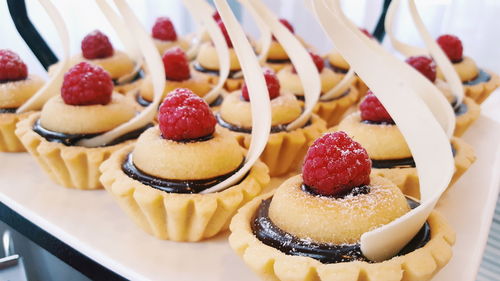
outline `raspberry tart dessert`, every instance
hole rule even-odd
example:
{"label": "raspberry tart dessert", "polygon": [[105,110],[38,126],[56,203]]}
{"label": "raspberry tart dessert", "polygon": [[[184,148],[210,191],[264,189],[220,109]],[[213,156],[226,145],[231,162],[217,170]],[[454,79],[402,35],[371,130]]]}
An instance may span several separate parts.
{"label": "raspberry tart dessert", "polygon": [[[219,78],[219,69],[220,71],[219,61],[216,49],[213,43],[210,41],[202,44],[200,47],[197,55],[195,61],[193,61],[193,67],[195,71],[206,76],[212,85],[216,85]],[[225,87],[228,91],[232,91],[242,88],[243,80],[241,72],[241,67],[226,29],[223,22],[219,20],[217,23],[224,36],[226,43],[229,48],[230,64],[230,72],[228,78],[225,83]]]}
{"label": "raspberry tart dessert", "polygon": [[[290,131],[287,130],[287,125],[299,117],[302,112],[302,104],[292,93],[286,92],[280,92],[280,83],[277,77],[271,69],[265,69],[264,74],[268,89],[271,101],[272,124],[271,133],[264,151],[261,156],[261,159],[269,168],[271,176],[275,176],[282,175],[294,169],[299,164],[305,153],[310,142],[316,138],[327,129],[324,121],[316,115],[312,115],[311,119],[304,127]],[[226,131],[234,135],[243,147],[249,148],[251,138],[252,122],[251,107],[246,83],[242,89],[231,93],[226,96],[220,108],[220,110],[216,115],[218,123],[222,130]]]}
{"label": "raspberry tart dessert", "polygon": [[[349,115],[336,127],[333,130],[343,131],[362,145],[367,151],[372,161],[372,173],[389,179],[401,189],[404,194],[411,196],[415,198],[420,198],[420,194],[419,181],[415,164],[412,154],[402,134],[385,108],[370,90],[359,106],[360,111]],[[451,148],[454,154],[455,162],[455,173],[451,181],[450,186],[472,165],[476,158],[473,148],[462,140],[453,136],[451,140]]]}
{"label": "raspberry tart dessert", "polygon": [[198,241],[211,237],[228,228],[229,222],[238,208],[259,194],[269,181],[267,166],[258,161],[240,182],[218,192],[205,193],[206,190],[224,181],[240,169],[245,161],[245,151],[230,134],[216,127],[216,119],[206,102],[187,89],[179,88],[168,94],[159,110],[159,125],[144,132],[135,144],[128,145],[114,154],[101,167],[102,175],[101,180],[106,188],[115,198],[124,210],[142,229],[158,238],[179,241]]}
{"label": "raspberry tart dessert", "polygon": [[[472,58],[463,55],[463,46],[461,41],[457,36],[446,34],[437,38],[437,42],[442,49],[451,61],[463,84],[465,89],[465,94],[472,99],[478,104],[481,104],[494,90],[500,86],[500,77],[496,74],[490,71],[478,67]],[[442,74],[438,71],[438,77],[442,78]]]}
{"label": "raspberry tart dessert", "polygon": [[350,281],[373,280],[395,281],[404,280],[429,280],[450,260],[455,239],[455,233],[438,213],[432,212],[424,225],[409,243],[395,256],[382,262],[372,262],[363,255],[360,246],[361,235],[374,229],[387,224],[400,217],[420,204],[414,200],[405,197],[397,187],[390,180],[371,174],[371,162],[365,149],[342,132],[327,134],[316,140],[307,153],[301,174],[288,179],[272,193],[256,198],[239,210],[230,225],[231,233],[229,240],[231,247],[241,256],[248,266],[266,280],[335,280]]}
{"label": "raspberry tart dessert", "polygon": [[[327,126],[330,127],[338,124],[346,111],[354,104],[358,101],[358,92],[354,85],[347,85],[346,90],[343,89],[337,94],[331,98],[324,100],[320,99],[314,109],[314,113],[318,114],[321,118],[327,122]],[[293,65],[288,65],[278,72],[277,75],[284,91],[292,93],[297,96],[298,100],[304,101],[304,90],[300,79]],[[311,51],[309,52],[317,68],[320,75],[322,96],[323,95],[328,92],[338,84],[343,79],[343,75],[340,75],[329,68],[325,68],[323,59],[318,55]]]}
{"label": "raspberry tart dessert", "polygon": [[22,152],[26,150],[15,134],[16,125],[21,119],[25,118],[28,114],[17,114],[16,110],[37,92],[44,85],[44,80],[36,75],[28,74],[28,69],[26,65],[17,54],[9,50],[4,49],[0,49],[0,152]]}
{"label": "raspberry tart dessert", "polygon": [[165,51],[174,47],[178,47],[185,51],[189,49],[190,45],[188,41],[178,37],[176,30],[174,25],[169,17],[158,17],[155,22],[152,28],[151,35],[156,46],[161,55],[163,55]]}
{"label": "raspberry tart dessert", "polygon": [[86,147],[78,145],[79,141],[95,137],[113,129],[125,123],[134,117],[137,112],[132,104],[123,96],[113,91],[113,83],[109,74],[100,67],[85,62],[81,62],[70,69],[64,76],[64,81],[61,88],[61,94],[54,96],[47,101],[40,112],[32,114],[17,124],[16,134],[27,149],[54,181],[61,185],[69,188],[86,189],[96,189],[101,188],[99,166],[105,160],[115,151],[129,143],[148,127],[137,130],[118,137],[114,140],[99,147]]}
{"label": "raspberry tart dessert", "polygon": [[456,123],[454,135],[459,137],[479,118],[480,112],[480,106],[472,99],[465,96],[461,104],[457,104],[457,99],[453,94],[449,86],[446,81],[437,78],[436,66],[433,60],[426,56],[414,56],[409,58],[405,61],[412,66],[437,86],[444,95],[447,98],[454,110],[456,118]]}
{"label": "raspberry tart dessert", "polygon": [[[184,51],[178,47],[174,47],[164,52],[162,58],[165,71],[166,85],[164,92],[165,95],[177,88],[187,88],[200,97],[204,96],[213,88],[207,76],[191,69],[188,59]],[[138,91],[129,93],[141,107],[147,107],[152,101],[154,96],[153,87],[151,76],[147,75]],[[219,105],[222,101],[222,96],[213,103],[214,106]]]}

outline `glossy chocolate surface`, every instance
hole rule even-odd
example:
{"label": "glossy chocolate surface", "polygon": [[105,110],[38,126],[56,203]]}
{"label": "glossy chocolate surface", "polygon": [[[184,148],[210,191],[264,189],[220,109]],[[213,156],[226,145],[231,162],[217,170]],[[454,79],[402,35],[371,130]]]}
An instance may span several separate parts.
{"label": "glossy chocolate surface", "polygon": [[[216,113],[215,116],[219,125],[232,131],[237,132],[251,134],[252,130],[251,128],[247,128],[234,125],[226,121],[221,117],[220,113]],[[288,130],[286,129],[288,124],[281,124],[283,125],[272,126],[271,129],[271,133],[277,133],[282,132]],[[311,120],[310,120],[302,127],[306,127],[310,125],[311,125]]]}
{"label": "glossy chocolate surface", "polygon": [[[140,92],[137,92],[136,97],[136,102],[140,105],[144,107],[150,106],[151,102],[143,98],[140,94]],[[218,106],[222,104],[223,100],[223,96],[221,95],[220,95],[208,106],[213,107]]]}
{"label": "glossy chocolate surface", "polygon": [[0,114],[9,113],[15,113],[17,109],[18,108],[0,108]]}
{"label": "glossy chocolate surface", "polygon": [[[38,119],[33,126],[33,131],[35,132],[50,142],[54,142],[63,144],[67,146],[73,146],[81,140],[91,138],[102,134],[104,133],[90,134],[69,134],[52,131],[42,127]],[[102,146],[110,146],[115,145],[128,140],[137,138],[139,135],[147,129],[153,126],[153,124],[149,124],[144,127],[133,131],[123,135],[115,139],[109,143]]]}
{"label": "glossy chocolate surface", "polygon": [[269,57],[266,61],[267,63],[274,64],[284,64],[291,63],[290,59],[269,59]]}
{"label": "glossy chocolate surface", "polygon": [[332,70],[337,73],[345,74],[347,73],[349,69],[345,69],[335,66],[330,63],[328,59],[327,58],[324,62],[326,66]]}
{"label": "glossy chocolate surface", "polygon": [[134,82],[140,79],[144,78],[145,75],[143,70],[141,69],[136,75],[133,79],[125,83],[119,83],[117,78],[112,80],[114,85],[117,86],[129,84]]}
{"label": "glossy chocolate surface", "polygon": [[[317,243],[308,239],[302,239],[284,231],[275,225],[269,217],[269,208],[272,198],[262,201],[252,221],[252,230],[255,236],[264,244],[279,250],[288,255],[309,257],[326,264],[355,261],[364,261],[371,262],[361,254],[360,244],[344,244],[340,245],[323,243]],[[430,241],[431,235],[430,226],[426,223],[412,240],[396,255],[399,256],[404,255],[424,246]],[[411,199],[407,199],[409,204],[412,209],[420,205]]]}
{"label": "glossy chocolate surface", "polygon": [[[194,69],[200,72],[209,74],[217,76],[219,76],[219,70],[206,69],[198,63],[193,63],[193,65]],[[240,73],[240,70],[235,70],[237,71],[230,71],[228,77],[228,78],[233,79],[239,79],[242,77],[233,77],[237,74]]]}
{"label": "glossy chocolate surface", "polygon": [[483,70],[481,69],[480,68],[479,73],[473,80],[465,82],[463,82],[464,85],[471,86],[476,85],[482,83],[489,82],[492,76]]}
{"label": "glossy chocolate surface", "polygon": [[131,178],[156,189],[169,193],[185,193],[189,194],[198,193],[211,187],[227,179],[239,170],[244,164],[244,159],[242,162],[234,171],[223,175],[212,178],[197,180],[169,180],[156,177],[145,173],[134,165],[131,152],[122,165],[122,169],[125,174]]}
{"label": "glossy chocolate surface", "polygon": [[[326,100],[319,100],[319,102],[330,102],[332,101],[341,99],[345,97],[350,93],[351,89],[349,88],[340,95],[336,97],[331,98]],[[296,97],[298,100],[305,101],[305,100],[304,96],[296,95]],[[319,94],[322,95],[323,95],[323,93]]]}

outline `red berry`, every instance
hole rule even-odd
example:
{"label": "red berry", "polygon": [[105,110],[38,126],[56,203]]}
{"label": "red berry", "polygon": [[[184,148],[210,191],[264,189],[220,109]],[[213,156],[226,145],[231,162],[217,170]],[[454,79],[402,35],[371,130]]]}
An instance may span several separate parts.
{"label": "red berry", "polygon": [[367,29],[363,28],[359,28],[361,32],[365,34],[367,37],[372,38],[373,38],[373,36]]}
{"label": "red berry", "polygon": [[17,54],[9,50],[1,49],[0,52],[0,82],[12,81],[16,81],[26,79],[28,74],[28,70],[26,65]]}
{"label": "red berry", "polygon": [[[268,68],[264,68],[264,76],[269,94],[269,96],[271,100],[279,96],[280,92],[280,84],[278,79],[274,71]],[[242,97],[247,101],[251,100],[248,93],[248,89],[246,83],[243,85],[242,92]]]}
{"label": "red berry", "polygon": [[436,66],[434,62],[431,58],[424,56],[412,56],[407,59],[406,62],[412,66],[431,81],[433,83],[436,79]]}
{"label": "red berry", "polygon": [[211,135],[215,130],[216,120],[211,110],[206,102],[188,89],[182,88],[177,88],[168,94],[159,109],[159,127],[163,137],[170,140],[181,141],[191,140]]}
{"label": "red berry", "polygon": [[174,25],[170,19],[171,18],[165,17],[158,17],[156,20],[154,25],[152,29],[152,34],[153,38],[165,41],[173,41],[177,40],[177,36]]}
{"label": "red berry", "polygon": [[[311,51],[309,51],[309,53],[313,60],[314,64],[315,64],[318,71],[319,72],[321,73],[324,68],[324,62],[323,58],[318,55],[315,53]],[[292,70],[294,72],[292,73],[297,73],[295,68],[294,66]]]}
{"label": "red berry", "polygon": [[186,55],[183,50],[178,47],[173,47],[165,52],[162,58],[164,66],[166,78],[169,80],[178,81],[182,81],[190,78],[190,72],[189,63]]}
{"label": "red berry", "polygon": [[217,23],[220,29],[224,36],[226,42],[229,48],[232,48],[233,46],[230,38],[226,28],[223,22],[221,21],[217,21]]}
{"label": "red berry", "polygon": [[463,54],[463,48],[461,40],[456,36],[447,34],[439,37],[438,36],[437,42],[448,57],[452,62],[457,62],[462,60]]}
{"label": "red berry", "polygon": [[385,108],[375,95],[370,91],[368,91],[367,94],[361,103],[359,107],[361,112],[361,119],[365,121],[378,122],[394,123],[391,117]]}
{"label": "red berry", "polygon": [[314,192],[321,195],[334,196],[338,196],[350,192],[353,188],[370,184],[371,161],[365,149],[358,143],[354,141],[344,132],[327,133],[316,140],[309,149],[305,158],[302,170],[303,182],[307,186]]}
{"label": "red berry", "polygon": [[114,49],[107,36],[98,30],[95,30],[84,37],[81,43],[81,48],[83,55],[86,59],[91,59],[104,58],[112,56],[114,52]]}
{"label": "red berry", "polygon": [[82,62],[69,69],[69,71],[65,73],[63,83],[61,89],[61,96],[65,103],[69,105],[95,105],[99,104],[104,105],[108,104],[111,100],[113,89],[113,83],[111,77],[105,70],[98,66],[90,64],[86,62]]}
{"label": "red berry", "polygon": [[216,22],[221,21],[221,18],[219,13],[217,12],[219,11],[215,11],[212,15],[212,17]]}
{"label": "red berry", "polygon": [[[291,33],[295,33],[294,28],[289,21],[283,18],[279,19],[279,20]],[[275,40],[276,40],[275,36],[273,34],[272,39]]]}

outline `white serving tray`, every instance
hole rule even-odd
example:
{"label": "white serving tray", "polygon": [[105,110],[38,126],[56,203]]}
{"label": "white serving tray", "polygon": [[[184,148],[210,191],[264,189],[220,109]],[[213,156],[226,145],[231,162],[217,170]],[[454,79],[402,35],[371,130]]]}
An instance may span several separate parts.
{"label": "white serving tray", "polygon": [[[227,233],[201,243],[179,243],[159,240],[143,232],[130,221],[113,200],[105,191],[81,191],[62,188],[51,182],[27,153],[15,154],[0,153],[0,198],[1,202],[57,238],[104,266],[130,280],[175,280],[179,281],[196,280],[230,280],[249,281],[258,279],[231,249],[226,241]],[[500,136],[500,124],[485,116],[481,117],[463,138],[475,147],[478,159],[460,181],[445,194],[438,207],[457,232],[457,239],[452,260],[433,280],[474,281],[477,273],[486,241],[499,189],[500,169],[500,151],[498,143]],[[500,109],[500,98],[488,104],[490,109]]]}

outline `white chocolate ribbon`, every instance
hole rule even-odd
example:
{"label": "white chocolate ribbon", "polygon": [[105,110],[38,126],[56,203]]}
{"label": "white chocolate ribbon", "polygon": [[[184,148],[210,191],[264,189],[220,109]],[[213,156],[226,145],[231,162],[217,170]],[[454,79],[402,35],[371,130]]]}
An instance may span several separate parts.
{"label": "white chocolate ribbon", "polygon": [[452,152],[448,138],[432,112],[419,93],[433,88],[432,83],[407,64],[394,57],[382,48],[375,47],[358,28],[349,23],[342,14],[338,0],[330,1],[331,5],[325,0],[311,0],[316,16],[324,30],[356,72],[376,94],[398,126],[409,146],[416,164],[420,181],[421,197],[421,205],[399,218],[383,226],[363,234],[360,241],[361,249],[364,256],[373,261],[381,261],[389,259],[399,252],[415,235],[423,226],[438,200],[449,184],[454,171],[454,164]]}
{"label": "white chocolate ribbon", "polygon": [[210,188],[203,191],[202,193],[209,193],[223,190],[230,186],[235,184],[243,178],[259,158],[265,147],[270,133],[271,123],[271,108],[268,90],[259,62],[244,32],[226,1],[227,0],[214,0],[215,4],[224,23],[233,44],[234,49],[241,65],[250,97],[251,110],[252,114],[252,122],[251,143],[243,167],[230,177],[222,182]]}
{"label": "white chocolate ribbon", "polygon": [[269,51],[272,41],[272,34],[269,28],[266,23],[262,19],[259,14],[252,5],[250,5],[248,0],[239,0],[240,3],[249,11],[256,23],[260,33],[260,48],[259,61],[262,65],[266,63]]}
{"label": "white chocolate ribbon", "polygon": [[147,64],[151,74],[154,92],[154,97],[152,103],[146,107],[143,111],[127,122],[119,126],[114,129],[96,137],[79,141],[77,145],[89,147],[95,147],[104,145],[125,134],[144,127],[151,123],[155,116],[159,105],[162,99],[163,93],[165,86],[165,74],[162,60],[149,34],[145,31],[140,22],[132,10],[128,5],[125,0],[113,0],[123,18],[127,18],[127,27],[136,39]]}
{"label": "white chocolate ribbon", "polygon": [[204,0],[184,0],[185,7],[189,10],[193,17],[197,18],[200,24],[204,26],[207,30],[211,39],[215,46],[219,62],[219,78],[217,83],[204,97],[205,101],[209,104],[213,103],[220,95],[230,72],[230,63],[229,50],[223,34],[213,17],[213,8]]}
{"label": "white chocolate ribbon", "polygon": [[39,0],[49,17],[52,21],[56,29],[63,48],[63,56],[54,73],[44,85],[43,87],[39,89],[36,93],[21,106],[17,109],[16,113],[23,113],[28,111],[40,109],[48,99],[60,93],[60,88],[63,82],[64,73],[70,68],[69,62],[70,52],[69,35],[66,24],[54,4],[49,0]]}
{"label": "white chocolate ribbon", "polygon": [[301,43],[291,31],[286,28],[272,12],[269,8],[264,5],[260,0],[253,0],[248,2],[250,3],[261,18],[263,22],[267,23],[271,31],[288,55],[297,72],[303,86],[304,91],[305,105],[303,113],[295,120],[286,126],[288,131],[302,127],[310,120],[312,113],[314,107],[318,101],[321,93],[321,83],[319,73],[310,55]]}

